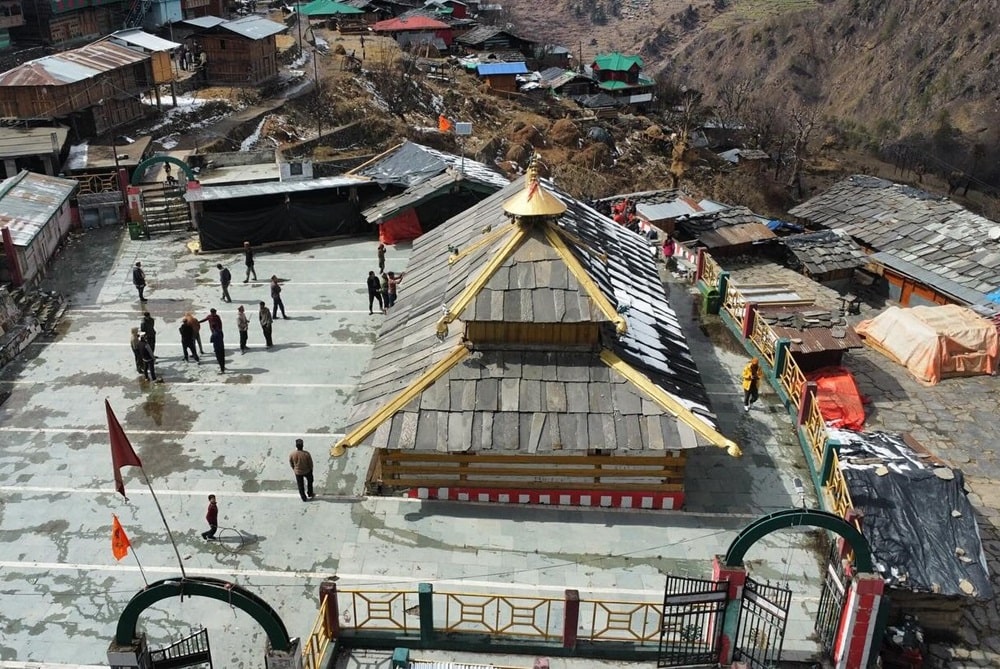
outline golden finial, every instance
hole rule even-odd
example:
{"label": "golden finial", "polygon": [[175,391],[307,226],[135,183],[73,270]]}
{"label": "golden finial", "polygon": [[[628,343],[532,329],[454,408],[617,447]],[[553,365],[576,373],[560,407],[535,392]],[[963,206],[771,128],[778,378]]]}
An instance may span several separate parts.
{"label": "golden finial", "polygon": [[524,189],[507,200],[503,205],[503,209],[509,216],[517,218],[528,217],[555,218],[563,214],[567,208],[565,204],[546,190],[539,181],[538,170],[539,154],[535,153],[532,158],[526,171]]}

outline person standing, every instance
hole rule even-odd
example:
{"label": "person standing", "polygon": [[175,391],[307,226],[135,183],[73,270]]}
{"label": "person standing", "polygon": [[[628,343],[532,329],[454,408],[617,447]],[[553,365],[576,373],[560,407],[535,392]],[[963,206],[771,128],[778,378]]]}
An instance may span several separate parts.
{"label": "person standing", "polygon": [[384,273],[386,254],[386,248],[384,244],[380,243],[377,249],[378,264],[379,268],[379,274]]}
{"label": "person standing", "polygon": [[369,311],[370,315],[373,314],[373,303],[377,300],[380,306],[380,311],[384,313],[384,307],[381,292],[381,283],[374,271],[370,271],[367,280],[369,307]]}
{"label": "person standing", "polygon": [[218,528],[218,507],[215,495],[209,495],[208,498],[209,502],[206,514],[206,520],[209,526],[208,530],[202,533],[203,540],[214,540],[216,532]]}
{"label": "person standing", "polygon": [[216,308],[211,308],[209,315],[199,321],[199,322],[208,322],[211,332],[213,333],[217,331],[221,332],[223,328],[222,320],[220,316],[218,316]]}
{"label": "person standing", "polygon": [[213,329],[211,333],[210,339],[216,359],[220,367],[220,373],[225,373],[225,354],[223,332],[221,328],[219,329]]}
{"label": "person standing", "polygon": [[745,412],[749,411],[751,406],[758,398],[758,387],[761,376],[762,376],[759,364],[759,359],[755,357],[744,367],[742,374],[742,387],[744,391],[744,408]]}
{"label": "person standing", "polygon": [[313,462],[310,453],[304,449],[304,441],[300,438],[295,441],[296,450],[293,451],[289,457],[289,463],[294,473],[298,490],[303,503],[315,497],[313,487]]}
{"label": "person standing", "polygon": [[246,277],[243,283],[248,283],[252,275],[254,281],[257,281],[254,264],[254,253],[249,241],[244,241],[244,250],[246,270]]}
{"label": "person standing", "polygon": [[187,312],[183,318],[191,327],[193,335],[193,339],[197,344],[200,355],[204,355],[204,351],[200,335],[200,322],[191,312]]}
{"label": "person standing", "polygon": [[249,321],[245,313],[244,306],[240,305],[238,308],[237,319],[237,326],[239,334],[239,343],[241,354],[245,354],[248,349],[247,345]]}
{"label": "person standing", "polygon": [[182,351],[185,362],[189,361],[189,352],[196,362],[200,364],[200,360],[195,347],[194,333],[191,325],[186,318],[182,318],[181,324],[179,328],[179,332],[182,346]]}
{"label": "person standing", "polygon": [[146,342],[153,353],[155,354],[156,334],[155,325],[155,321],[148,311],[143,311],[143,319],[140,325],[140,333],[145,335]]}
{"label": "person standing", "polygon": [[145,273],[141,266],[141,262],[136,262],[132,272],[133,283],[137,290],[141,302],[146,302],[147,300],[144,296],[144,292],[146,285],[146,278]]}
{"label": "person standing", "polygon": [[133,352],[136,371],[140,374],[145,374],[145,364],[142,357],[141,352],[139,333],[139,328],[134,326],[131,330],[130,346]]}
{"label": "person standing", "polygon": [[273,320],[270,312],[267,307],[265,302],[261,301],[259,309],[259,320],[266,344],[268,348],[273,345],[272,338],[272,326]]}
{"label": "person standing", "polygon": [[288,320],[281,296],[282,289],[276,275],[272,275],[270,282],[270,291],[273,304],[272,315],[273,319],[277,319],[279,307],[283,318]]}
{"label": "person standing", "polygon": [[399,276],[394,275],[394,273],[390,271],[388,274],[387,288],[388,294],[388,307],[394,306],[397,296],[397,288],[398,284],[402,279],[403,275],[401,272]]}
{"label": "person standing", "polygon": [[140,353],[143,363],[143,373],[145,378],[152,381],[162,383],[163,379],[157,377],[155,371],[155,357],[151,348],[147,340],[145,333],[139,332],[139,347]]}
{"label": "person standing", "polygon": [[233,302],[229,293],[229,288],[232,278],[230,270],[220,263],[216,265],[219,271],[220,283],[222,290],[222,300],[229,303]]}
{"label": "person standing", "polygon": [[384,271],[380,275],[380,283],[383,305],[383,310],[386,314],[390,305],[389,301],[388,285],[388,277]]}

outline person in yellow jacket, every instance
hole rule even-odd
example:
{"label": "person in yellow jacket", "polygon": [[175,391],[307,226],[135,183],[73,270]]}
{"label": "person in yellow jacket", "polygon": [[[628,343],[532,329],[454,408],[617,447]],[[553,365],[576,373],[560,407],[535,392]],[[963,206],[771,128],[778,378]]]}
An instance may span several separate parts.
{"label": "person in yellow jacket", "polygon": [[751,406],[758,398],[758,386],[762,375],[758,358],[754,357],[744,368],[742,374],[742,387],[744,391],[744,407],[745,413],[749,411]]}

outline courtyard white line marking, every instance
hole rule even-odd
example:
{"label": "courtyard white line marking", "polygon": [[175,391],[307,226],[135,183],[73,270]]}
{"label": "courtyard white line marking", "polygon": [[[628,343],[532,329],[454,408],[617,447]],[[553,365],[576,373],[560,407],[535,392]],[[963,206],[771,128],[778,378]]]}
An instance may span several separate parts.
{"label": "courtyard white line marking", "polygon": [[0,669],[107,669],[107,665],[93,665],[71,664],[66,664],[36,661],[28,661],[24,662],[14,661],[0,661]]}
{"label": "courtyard white line marking", "polygon": [[[223,387],[233,389],[278,388],[354,389],[358,384],[288,383],[262,383],[255,381],[251,383],[235,383],[204,381],[171,381],[166,382],[174,386],[183,386],[188,385],[192,386]],[[0,385],[18,385],[22,386],[39,385],[51,386],[56,385],[79,385],[71,381],[55,380],[40,381],[24,380],[6,380],[0,379]],[[234,374],[240,374],[239,370],[234,367],[229,370]],[[213,359],[212,366],[216,364]]]}
{"label": "courtyard white line marking", "polygon": [[[57,341],[41,342],[36,340],[29,344],[29,346],[38,347],[61,346],[90,347],[126,347],[130,345],[128,342],[88,342],[66,341]],[[279,349],[283,343],[289,344],[293,343],[298,344],[302,344],[307,347],[340,348],[373,348],[374,343],[368,344],[343,343],[339,342],[323,343],[310,343],[294,341],[284,342],[279,341],[276,345]],[[173,358],[173,356],[163,356],[164,360]],[[238,347],[233,347],[230,351],[238,350]],[[158,340],[158,343],[165,343],[165,340]],[[257,351],[261,350],[258,344]]]}
{"label": "courtyard white line marking", "polygon": [[[65,313],[70,314],[75,312],[101,314],[126,314],[138,316],[142,316],[142,309],[137,308],[133,309],[121,309],[109,308],[101,305],[85,306],[82,305],[68,308]],[[288,309],[287,313],[300,314],[364,314],[363,310],[347,310],[325,309],[297,310]],[[179,310],[177,311],[168,311],[167,314],[177,314],[182,315],[187,312]],[[161,311],[157,315],[163,317]],[[256,309],[256,302],[252,305]]]}
{"label": "courtyard white line marking", "polygon": [[[79,488],[48,486],[0,486],[0,491],[10,494],[25,493],[57,494],[118,495],[114,490],[103,488]],[[298,499],[300,495],[296,492],[263,491],[259,492],[229,491],[213,488],[217,494],[226,498],[279,498]],[[158,490],[157,495],[166,497],[171,496],[179,496],[203,497],[207,491],[197,490]],[[351,495],[320,495],[316,498],[318,502],[328,498],[339,501],[355,501],[362,502],[364,498]],[[148,490],[128,491],[129,497],[151,496]]]}
{"label": "courtyard white line marking", "polygon": [[[131,429],[127,433],[131,435],[204,436],[212,437],[216,436],[251,437],[262,437],[262,432],[214,431],[147,430]],[[107,428],[51,428],[0,426],[0,433],[6,432],[15,433],[71,434],[94,434],[107,435]],[[270,437],[309,437],[338,438],[343,437],[344,433],[267,432],[265,436]]]}

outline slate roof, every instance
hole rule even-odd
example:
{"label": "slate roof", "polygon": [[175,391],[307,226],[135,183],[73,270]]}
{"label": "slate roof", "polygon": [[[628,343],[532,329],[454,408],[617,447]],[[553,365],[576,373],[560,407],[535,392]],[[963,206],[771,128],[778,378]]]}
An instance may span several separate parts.
{"label": "slate roof", "polygon": [[456,38],[456,42],[471,46],[480,45],[497,36],[503,34],[515,41],[531,42],[529,40],[525,40],[502,28],[494,26],[483,25],[475,28],[467,32]]}
{"label": "slate roof", "polygon": [[688,237],[697,239],[700,243],[709,248],[716,248],[768,241],[776,238],[775,233],[768,228],[765,219],[755,214],[748,208],[738,206],[681,217],[676,220],[677,228]]}
{"label": "slate roof", "polygon": [[76,189],[79,183],[72,179],[65,179],[33,173],[23,169],[19,174],[0,181],[0,228],[6,227],[10,229],[14,246],[27,247],[56,214]]}
{"label": "slate roof", "polygon": [[[547,184],[547,191],[568,206],[554,228],[584,271],[627,323],[627,331],[618,337],[607,315],[598,309],[546,235],[534,228],[507,257],[500,252],[520,228],[503,213],[502,204],[525,187],[522,178],[416,240],[409,264],[399,287],[399,299],[383,324],[368,367],[361,378],[347,430],[355,428],[463,344],[466,320],[529,322],[538,328],[547,324],[597,322],[601,331],[602,348],[612,352],[650,381],[656,393],[664,393],[692,413],[687,419],[715,430],[705,388],[678,321],[666,298],[646,240]],[[658,400],[603,362],[598,351],[552,346],[472,343],[472,352],[386,420],[365,440],[378,447],[447,451],[578,452],[593,448],[616,450],[680,450],[708,443],[689,423],[666,412]],[[469,285],[475,286],[485,264],[500,254],[504,261],[440,338],[435,327],[443,313]]]}
{"label": "slate roof", "polygon": [[781,238],[781,242],[793,257],[797,265],[795,269],[803,269],[810,275],[820,275],[836,271],[859,268],[867,263],[868,257],[860,246],[843,230],[837,229],[799,234]]}
{"label": "slate roof", "polygon": [[867,247],[880,252],[878,259],[890,263],[893,259],[921,270],[919,280],[935,288],[943,288],[950,283],[959,286],[966,296],[963,301],[982,302],[986,294],[1000,287],[1000,245],[988,239],[988,233],[997,223],[968,211],[952,201],[912,187],[865,175],[854,175],[837,183],[829,190],[790,210],[791,214],[811,224],[829,228],[840,228]]}

